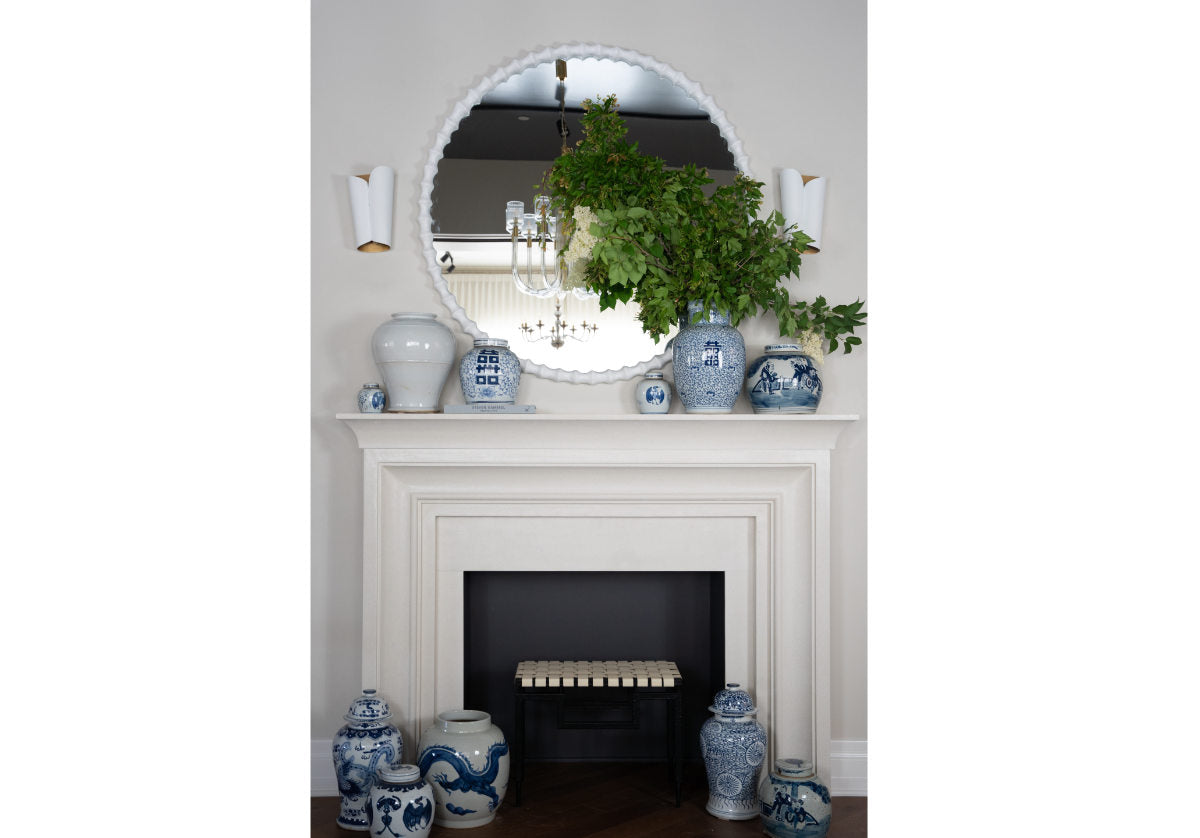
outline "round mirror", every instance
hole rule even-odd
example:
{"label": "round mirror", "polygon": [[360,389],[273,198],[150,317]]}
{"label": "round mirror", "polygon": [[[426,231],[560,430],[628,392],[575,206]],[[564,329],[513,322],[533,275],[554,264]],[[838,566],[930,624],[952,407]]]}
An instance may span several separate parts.
{"label": "round mirror", "polygon": [[[450,313],[470,336],[506,338],[527,373],[571,383],[598,383],[629,379],[667,363],[667,340],[656,343],[640,329],[635,305],[600,312],[596,297],[546,288],[543,277],[553,277],[553,246],[545,270],[540,250],[525,240],[515,246],[506,223],[506,206],[519,229],[524,213],[532,214],[541,178],[557,156],[581,138],[582,101],[616,93],[629,135],[642,152],[663,158],[669,167],[693,164],[707,168],[716,185],[731,182],[737,170],[749,174],[746,158],[725,117],[699,86],[666,65],[639,53],[597,45],[556,46],[526,56],[496,71],[468,93],[447,118],[430,151],[422,187],[419,218],[420,232],[433,281]],[[566,79],[561,81],[556,61],[565,61]]]}

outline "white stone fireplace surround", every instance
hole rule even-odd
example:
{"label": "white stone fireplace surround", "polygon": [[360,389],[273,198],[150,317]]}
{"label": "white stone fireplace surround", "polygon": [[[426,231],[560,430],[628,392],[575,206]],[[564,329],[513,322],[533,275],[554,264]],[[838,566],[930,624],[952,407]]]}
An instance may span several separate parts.
{"label": "white stone fireplace surround", "polygon": [[[829,456],[842,429],[857,416],[675,415],[666,416],[338,414],[353,431],[363,452],[364,506],[362,686],[377,688],[388,700],[409,749],[437,713],[463,707],[463,573],[475,571],[721,571],[725,574],[725,675],[752,691],[768,734],[768,761],[779,755],[813,756],[820,774],[830,777]],[[689,731],[703,720],[687,719]]]}

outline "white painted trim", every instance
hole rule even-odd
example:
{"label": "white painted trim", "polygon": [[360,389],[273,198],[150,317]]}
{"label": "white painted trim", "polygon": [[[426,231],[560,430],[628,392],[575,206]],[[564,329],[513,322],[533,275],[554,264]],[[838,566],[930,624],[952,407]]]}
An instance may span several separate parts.
{"label": "white painted trim", "polygon": [[[430,148],[420,189],[418,224],[426,265],[435,289],[452,317],[466,333],[475,339],[487,337],[468,316],[450,290],[438,260],[432,232],[432,197],[434,181],[444,148],[461,122],[488,92],[511,77],[529,68],[558,59],[587,58],[604,58],[633,65],[658,74],[681,88],[707,112],[725,140],[737,168],[748,177],[753,177],[746,154],[725,114],[701,86],[670,66],[651,57],[631,50],[596,44],[571,43],[557,45],[529,53],[491,71],[456,104],[444,121]],[[670,351],[665,349],[662,354],[643,363],[614,370],[581,372],[558,369],[522,360],[522,371],[558,382],[578,384],[612,383],[637,377],[668,362]]]}
{"label": "white painted trim", "polygon": [[867,777],[868,773],[867,750],[867,740],[834,740],[831,746],[831,776],[827,778],[832,796],[867,796]]}
{"label": "white painted trim", "polygon": [[[867,796],[867,740],[833,740],[831,751],[832,776],[828,779],[832,796]],[[337,796],[338,792],[331,755],[332,739],[312,740],[311,797]]]}

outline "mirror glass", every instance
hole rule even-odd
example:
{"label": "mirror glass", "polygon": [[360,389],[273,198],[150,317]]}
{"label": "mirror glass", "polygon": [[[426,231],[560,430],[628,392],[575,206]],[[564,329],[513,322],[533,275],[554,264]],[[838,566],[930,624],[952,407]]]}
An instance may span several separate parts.
{"label": "mirror glass", "polygon": [[[505,204],[510,201],[524,202],[524,211],[531,214],[541,178],[563,148],[559,122],[565,111],[566,143],[571,147],[583,136],[580,120],[583,99],[598,99],[615,92],[628,129],[627,139],[644,153],[663,158],[670,168],[690,163],[707,168],[716,185],[731,183],[737,170],[733,154],[712,117],[685,89],[648,69],[608,58],[567,58],[567,78],[561,88],[553,60],[531,66],[494,85],[462,119],[442,149],[433,183],[430,222],[436,260],[451,295],[486,336],[505,338],[519,357],[547,368],[585,373],[626,368],[648,362],[666,351],[666,338],[657,344],[640,330],[634,305],[601,312],[596,298],[579,298],[573,293],[536,297],[520,292],[512,275],[512,243],[505,225]],[[557,318],[564,326],[561,341],[552,335]],[[518,244],[519,259],[524,260],[526,246]]]}

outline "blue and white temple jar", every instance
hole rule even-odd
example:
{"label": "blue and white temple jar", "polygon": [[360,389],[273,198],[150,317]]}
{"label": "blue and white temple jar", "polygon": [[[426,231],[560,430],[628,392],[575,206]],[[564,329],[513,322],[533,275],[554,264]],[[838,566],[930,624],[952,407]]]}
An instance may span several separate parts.
{"label": "blue and white temple jar", "polygon": [[635,403],[640,414],[665,414],[669,412],[672,394],[670,384],[665,381],[661,371],[652,371],[646,373],[635,389]]}
{"label": "blue and white temple jar", "polygon": [[391,715],[388,705],[373,689],[366,689],[351,705],[348,713],[343,717],[348,723],[338,730],[332,742],[333,761],[341,799],[341,806],[337,822],[343,829],[367,831],[369,824],[366,808],[378,768],[395,768],[403,763],[403,739],[398,729],[387,722]]}
{"label": "blue and white temple jar", "polygon": [[467,404],[514,404],[516,399],[521,377],[520,359],[510,350],[506,339],[486,338],[475,340],[473,348],[463,356],[458,369],[464,398]]}
{"label": "blue and white temple jar", "polygon": [[470,710],[456,710],[439,714],[436,722],[424,730],[420,738],[417,763],[423,777],[430,784],[435,800],[434,824],[455,829],[482,826],[491,822],[507,790],[510,767],[509,747],[501,730],[491,722],[491,716],[486,712]]}
{"label": "blue and white temple jar", "polygon": [[830,791],[817,775],[811,762],[795,758],[776,759],[774,769],[762,782],[759,789],[762,821],[765,833],[776,838],[824,838],[828,831],[832,812]]}
{"label": "blue and white temple jar", "polygon": [[393,769],[383,768],[377,769],[375,781],[369,796],[369,802],[366,810],[370,834],[387,838],[423,838],[431,833],[435,804],[430,787],[422,778],[418,766],[403,764]]}
{"label": "blue and white temple jar", "polygon": [[816,412],[822,393],[822,384],[815,360],[802,352],[797,344],[774,344],[765,346],[763,355],[755,359],[748,365],[745,381],[747,396],[755,413],[774,413],[795,414]]}
{"label": "blue and white temple jar", "polygon": [[729,820],[750,820],[760,815],[757,791],[759,772],[766,756],[766,732],[754,718],[756,708],[749,694],[733,682],[716,694],[713,705],[708,708],[714,715],[703,723],[701,730],[701,751],[705,764],[710,794],[705,810],[719,818]]}
{"label": "blue and white temple jar", "polygon": [[360,413],[382,413],[386,402],[386,394],[378,383],[365,383],[358,393],[358,408]]}
{"label": "blue and white temple jar", "polygon": [[746,365],[745,344],[740,332],[730,324],[729,313],[710,310],[704,313],[698,321],[692,323],[692,316],[704,310],[703,302],[693,301],[688,303],[688,313],[681,321],[680,331],[673,340],[674,385],[687,413],[730,414],[741,391]]}

